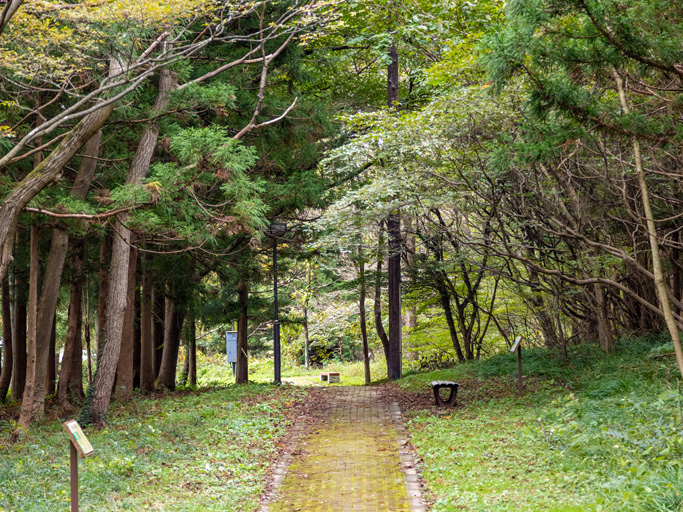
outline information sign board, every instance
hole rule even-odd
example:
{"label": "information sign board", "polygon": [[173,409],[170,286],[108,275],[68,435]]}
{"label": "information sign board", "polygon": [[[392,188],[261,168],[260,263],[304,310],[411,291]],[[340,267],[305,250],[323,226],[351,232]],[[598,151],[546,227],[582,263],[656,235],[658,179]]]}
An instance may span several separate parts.
{"label": "information sign board", "polygon": [[226,345],[227,363],[237,363],[237,331],[227,331],[226,334]]}
{"label": "information sign board", "polygon": [[81,457],[86,457],[94,453],[94,449],[88,439],[87,439],[80,426],[75,420],[70,420],[62,423],[63,428],[69,437],[73,445],[75,446]]}
{"label": "information sign board", "polygon": [[510,352],[513,353],[517,350],[522,339],[522,336],[517,336],[515,339],[515,340],[512,347],[511,346]]}

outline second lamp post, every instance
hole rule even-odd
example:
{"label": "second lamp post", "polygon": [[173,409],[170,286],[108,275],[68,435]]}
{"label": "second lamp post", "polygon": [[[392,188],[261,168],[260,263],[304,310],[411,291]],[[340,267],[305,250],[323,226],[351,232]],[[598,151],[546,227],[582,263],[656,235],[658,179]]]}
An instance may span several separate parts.
{"label": "second lamp post", "polygon": [[274,294],[274,323],[273,327],[274,345],[274,381],[277,385],[281,384],[281,359],[280,332],[278,302],[278,288],[277,265],[277,238],[283,236],[286,231],[286,224],[279,222],[274,222],[265,230],[266,235],[272,237],[273,241],[273,272]]}

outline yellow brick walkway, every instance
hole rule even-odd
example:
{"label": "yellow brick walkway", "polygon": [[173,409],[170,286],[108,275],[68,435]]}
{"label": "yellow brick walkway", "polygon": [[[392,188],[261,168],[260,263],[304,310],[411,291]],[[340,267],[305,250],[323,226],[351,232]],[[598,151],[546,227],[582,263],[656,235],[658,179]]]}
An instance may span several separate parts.
{"label": "yellow brick walkway", "polygon": [[324,390],[332,406],[311,432],[302,431],[294,453],[285,455],[275,469],[274,480],[275,495],[264,502],[262,512],[357,512],[420,512],[424,510],[420,497],[419,486],[411,456],[406,447],[405,431],[398,406],[384,402],[380,390],[366,387],[335,387]]}

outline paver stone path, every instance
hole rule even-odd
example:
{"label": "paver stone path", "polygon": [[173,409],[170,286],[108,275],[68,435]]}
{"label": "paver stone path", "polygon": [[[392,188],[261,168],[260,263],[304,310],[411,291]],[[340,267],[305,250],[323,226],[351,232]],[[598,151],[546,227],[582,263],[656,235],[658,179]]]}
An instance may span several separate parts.
{"label": "paver stone path", "polygon": [[262,511],[279,512],[348,512],[356,511],[375,512],[409,512],[424,511],[412,457],[406,447],[405,432],[398,404],[390,404],[383,400],[381,390],[367,387],[334,387],[324,390],[324,396],[331,404],[311,431],[302,433],[292,454],[286,454],[275,469],[274,495],[263,503]]}

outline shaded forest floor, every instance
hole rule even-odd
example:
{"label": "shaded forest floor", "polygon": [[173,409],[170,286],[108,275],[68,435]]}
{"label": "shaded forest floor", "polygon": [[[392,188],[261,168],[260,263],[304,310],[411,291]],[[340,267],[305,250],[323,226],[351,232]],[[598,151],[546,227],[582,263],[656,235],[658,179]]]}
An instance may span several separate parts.
{"label": "shaded forest floor", "polygon": [[[557,511],[683,511],[683,413],[675,364],[662,338],[623,340],[617,356],[606,357],[591,345],[572,348],[568,363],[544,350],[524,350],[525,395],[516,397],[516,357],[506,354],[445,370],[407,374],[399,383],[381,385],[401,405],[425,485],[425,496],[435,512],[536,510]],[[225,366],[200,368],[200,389],[137,397],[126,404],[114,404],[107,429],[87,432],[97,454],[81,462],[81,510],[105,512],[123,510],[208,511],[255,511],[279,451],[284,446],[289,425],[317,401],[304,401],[312,388],[287,385],[277,388],[263,382],[240,387],[227,384]],[[33,428],[18,444],[7,443],[16,410],[0,408],[0,512],[69,510],[68,445],[55,414]],[[435,409],[428,381],[449,378],[461,383],[456,409]],[[362,374],[362,364],[335,365],[342,373],[342,385],[355,384]],[[284,377],[314,384],[316,372],[284,371]],[[252,377],[265,382],[271,374],[267,363],[256,363]],[[373,367],[373,377],[381,375],[384,367],[380,361]]]}
{"label": "shaded forest floor", "polygon": [[[114,404],[107,428],[98,431],[88,430],[86,434],[95,448],[95,455],[80,462],[80,507],[82,511],[155,510],[188,512],[254,510],[265,487],[269,470],[286,433],[286,429],[308,392],[306,388],[287,386],[276,388],[262,384],[251,384],[247,386],[230,386],[199,391],[187,391],[137,398],[125,405]],[[2,433],[0,447],[0,512],[52,512],[69,510],[69,454],[68,441],[58,422],[52,419],[35,426],[20,443],[7,444],[7,432]]]}

